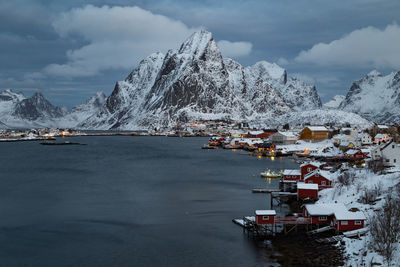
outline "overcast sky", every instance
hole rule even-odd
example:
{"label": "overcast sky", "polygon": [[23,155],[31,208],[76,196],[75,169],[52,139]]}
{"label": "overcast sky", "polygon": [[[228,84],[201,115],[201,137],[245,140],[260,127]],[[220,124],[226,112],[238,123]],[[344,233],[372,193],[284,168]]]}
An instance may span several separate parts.
{"label": "overcast sky", "polygon": [[224,56],[233,58],[245,66],[251,65],[261,60],[276,62],[288,71],[288,75],[298,76],[315,85],[324,103],[337,94],[346,94],[352,82],[361,78],[371,70],[376,69],[384,74],[400,69],[400,27],[397,21],[400,17],[400,0],[345,0],[341,1],[303,0],[218,1],[212,0],[175,0],[151,1],[98,0],[88,1],[74,0],[64,1],[42,0],[0,0],[0,89],[12,88],[29,96],[36,91],[40,91],[56,105],[71,107],[83,101],[99,90],[110,95],[117,80],[123,80],[137,65],[139,61],[155,51],[165,52],[169,49],[175,49],[193,32],[199,29],[205,29],[212,32]]}

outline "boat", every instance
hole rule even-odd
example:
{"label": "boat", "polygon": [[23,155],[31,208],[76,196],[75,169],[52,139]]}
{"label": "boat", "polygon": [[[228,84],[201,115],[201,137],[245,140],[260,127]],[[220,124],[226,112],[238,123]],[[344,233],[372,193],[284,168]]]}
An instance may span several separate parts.
{"label": "boat", "polygon": [[217,147],[215,146],[206,145],[202,146],[202,149],[217,149]]}
{"label": "boat", "polygon": [[277,172],[279,173],[269,170],[266,171],[261,173],[260,172],[260,176],[263,178],[280,178],[282,176],[282,172]]}

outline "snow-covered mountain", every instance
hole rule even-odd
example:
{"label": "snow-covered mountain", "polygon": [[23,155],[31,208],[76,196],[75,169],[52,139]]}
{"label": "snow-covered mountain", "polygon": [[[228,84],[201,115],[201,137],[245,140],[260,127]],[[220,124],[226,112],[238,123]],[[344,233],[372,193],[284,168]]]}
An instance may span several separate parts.
{"label": "snow-covered mountain", "polygon": [[26,98],[16,103],[13,114],[16,117],[22,120],[26,120],[33,121],[41,119],[45,121],[47,119],[61,118],[64,114],[63,110],[61,108],[53,106],[41,93],[36,93],[29,98]]}
{"label": "snow-covered mountain", "polygon": [[323,105],[324,108],[335,109],[339,108],[340,105],[345,98],[345,96],[343,95],[335,95],[332,99],[324,104]]}
{"label": "snow-covered mountain", "polygon": [[338,110],[315,109],[317,110],[300,111],[296,112],[292,112],[279,116],[272,117],[266,118],[260,118],[256,120],[250,121],[250,125],[259,128],[273,127],[277,127],[281,126],[287,122],[291,127],[310,125],[323,125],[330,124],[338,126],[345,126],[349,124],[360,129],[364,129],[372,127],[373,123],[365,119],[359,115],[354,113]]}
{"label": "snow-covered mountain", "polygon": [[345,98],[340,105],[339,109],[356,113],[372,121],[382,123],[386,122],[391,123],[395,122],[400,124],[400,71],[396,71],[384,76],[375,70],[369,73],[362,79],[354,82],[351,87]]}
{"label": "snow-covered mountain", "polygon": [[314,86],[309,86],[299,80],[292,78],[287,78],[286,71],[277,65],[263,61],[246,68],[231,59],[223,58],[211,33],[201,30],[193,34],[182,44],[178,50],[169,50],[166,55],[156,53],[141,61],[138,67],[123,81],[117,82],[111,95],[107,98],[106,103],[98,112],[80,124],[79,127],[93,129],[131,129],[168,127],[178,122],[200,119],[226,119],[243,120],[261,116],[271,117],[293,111],[320,108],[321,102]]}
{"label": "snow-covered mountain", "polygon": [[32,97],[27,97],[20,93],[15,92],[10,89],[0,91],[0,128],[7,128],[50,127],[73,127],[98,111],[104,104],[106,96],[102,93],[98,93],[90,98],[88,101],[75,107],[71,110],[54,106],[40,93],[35,93]]}
{"label": "snow-covered mountain", "polygon": [[87,100],[87,101],[76,106],[71,110],[66,112],[64,116],[60,120],[59,124],[63,127],[74,128],[78,124],[83,121],[84,121],[91,116],[99,111],[101,107],[105,104],[107,96],[102,92],[98,92]]}

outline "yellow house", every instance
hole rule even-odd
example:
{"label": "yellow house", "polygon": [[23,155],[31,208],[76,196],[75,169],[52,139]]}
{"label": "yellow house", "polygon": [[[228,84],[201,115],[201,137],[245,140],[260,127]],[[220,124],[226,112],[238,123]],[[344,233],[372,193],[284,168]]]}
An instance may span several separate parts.
{"label": "yellow house", "polygon": [[329,135],[329,131],[326,127],[322,126],[307,126],[299,133],[300,137],[300,139],[313,140],[319,140],[328,139]]}

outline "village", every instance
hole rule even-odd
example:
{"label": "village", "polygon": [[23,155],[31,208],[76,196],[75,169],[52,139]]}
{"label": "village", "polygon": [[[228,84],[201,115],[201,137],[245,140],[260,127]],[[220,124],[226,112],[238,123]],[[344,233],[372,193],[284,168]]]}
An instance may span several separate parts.
{"label": "village", "polygon": [[[350,127],[334,128],[323,126],[306,126],[301,129],[268,129],[238,134],[238,130],[229,136],[212,136],[204,149],[212,149],[219,148],[236,150],[241,149],[258,158],[268,157],[272,160],[278,157],[292,157],[299,165],[299,169],[267,170],[259,174],[264,179],[279,179],[280,188],[266,188],[253,188],[251,192],[267,194],[270,200],[269,208],[255,207],[253,214],[232,221],[242,227],[244,232],[257,239],[271,239],[299,231],[318,243],[345,247],[347,264],[358,266],[380,265],[387,262],[379,251],[373,250],[373,234],[369,232],[378,213],[382,214],[385,198],[390,197],[393,191],[399,192],[400,182],[400,149],[398,128],[384,125],[376,125],[369,129],[362,130]],[[289,214],[278,214],[278,207],[282,202],[294,207]]]}

